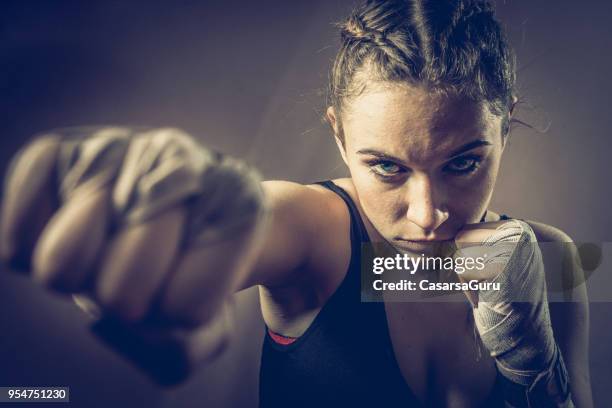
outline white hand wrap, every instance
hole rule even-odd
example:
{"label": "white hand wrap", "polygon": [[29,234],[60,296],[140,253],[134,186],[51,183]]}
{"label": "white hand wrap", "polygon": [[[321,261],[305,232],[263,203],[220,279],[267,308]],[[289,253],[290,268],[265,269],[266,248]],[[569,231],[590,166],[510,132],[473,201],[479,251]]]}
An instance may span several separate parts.
{"label": "white hand wrap", "polygon": [[542,256],[533,231],[524,221],[512,220],[500,226],[483,244],[487,257],[485,265],[499,262],[506,265],[501,272],[490,281],[500,283],[500,290],[479,291],[478,307],[473,310],[475,322],[483,342],[494,358],[502,374],[514,382],[528,386],[542,373],[549,370],[558,352],[553,335],[549,314],[546,292],[546,284]]}
{"label": "white hand wrap", "polygon": [[[214,152],[200,145],[187,134],[175,129],[156,129],[137,132],[131,129],[116,127],[100,128],[77,128],[63,141],[58,160],[58,177],[60,188],[60,198],[65,202],[78,190],[94,189],[116,180],[113,190],[112,201],[117,220],[121,223],[137,223],[142,222],[162,211],[180,203],[187,203],[189,211],[184,240],[185,245],[203,244],[227,237],[266,214],[259,175],[241,161]],[[59,137],[66,137],[60,130]]]}

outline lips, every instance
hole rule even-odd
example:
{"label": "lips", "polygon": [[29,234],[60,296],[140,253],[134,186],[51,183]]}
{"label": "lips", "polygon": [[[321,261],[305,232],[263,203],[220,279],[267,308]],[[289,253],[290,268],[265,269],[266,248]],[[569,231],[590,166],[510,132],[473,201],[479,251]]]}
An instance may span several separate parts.
{"label": "lips", "polygon": [[422,253],[428,253],[439,252],[440,249],[445,246],[453,243],[453,240],[408,240],[399,238],[393,239],[393,246],[403,250]]}

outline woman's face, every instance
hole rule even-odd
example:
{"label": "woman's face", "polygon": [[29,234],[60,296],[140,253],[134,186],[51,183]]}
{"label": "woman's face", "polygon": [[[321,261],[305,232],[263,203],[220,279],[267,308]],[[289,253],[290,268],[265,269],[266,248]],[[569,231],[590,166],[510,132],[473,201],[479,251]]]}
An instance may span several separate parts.
{"label": "woman's face", "polygon": [[[383,238],[397,248],[413,251],[428,251],[432,246],[425,241],[451,240],[465,224],[478,222],[488,206],[496,179],[504,146],[501,130],[501,117],[491,113],[486,103],[477,103],[461,97],[433,93],[423,88],[404,85],[388,85],[370,89],[346,103],[341,116],[345,139],[344,147],[339,143],[340,150],[349,169],[364,213]],[[336,130],[334,111],[330,109],[328,114]]]}

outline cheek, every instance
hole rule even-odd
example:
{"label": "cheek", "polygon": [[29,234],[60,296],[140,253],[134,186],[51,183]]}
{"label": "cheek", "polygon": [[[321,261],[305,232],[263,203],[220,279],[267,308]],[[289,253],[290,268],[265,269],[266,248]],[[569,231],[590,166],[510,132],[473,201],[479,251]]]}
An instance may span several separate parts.
{"label": "cheek", "polygon": [[485,162],[480,170],[477,182],[480,194],[489,198],[493,191],[494,186],[496,181],[500,163],[500,156],[497,154],[490,156],[490,159]]}
{"label": "cheek", "polygon": [[449,191],[448,198],[449,200],[448,204],[451,214],[459,218],[468,223],[478,222],[480,216],[488,206],[492,195],[499,165],[499,160],[489,160],[482,165],[478,172],[464,182],[453,184]]}
{"label": "cheek", "polygon": [[373,225],[381,232],[385,230],[385,226],[393,223],[400,208],[401,204],[397,192],[385,191],[384,184],[376,181],[373,175],[366,171],[360,178],[353,174],[353,182],[359,198],[360,204],[362,208]]}

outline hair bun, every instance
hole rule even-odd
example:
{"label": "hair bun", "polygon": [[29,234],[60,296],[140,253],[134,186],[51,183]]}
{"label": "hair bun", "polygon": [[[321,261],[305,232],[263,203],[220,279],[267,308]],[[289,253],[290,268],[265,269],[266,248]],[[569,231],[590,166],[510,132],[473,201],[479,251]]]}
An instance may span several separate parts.
{"label": "hair bun", "polygon": [[349,17],[345,23],[341,24],[341,36],[343,41],[360,40],[368,40],[380,44],[385,42],[386,40],[384,33],[378,30],[369,28],[360,16],[356,14],[354,14]]}

